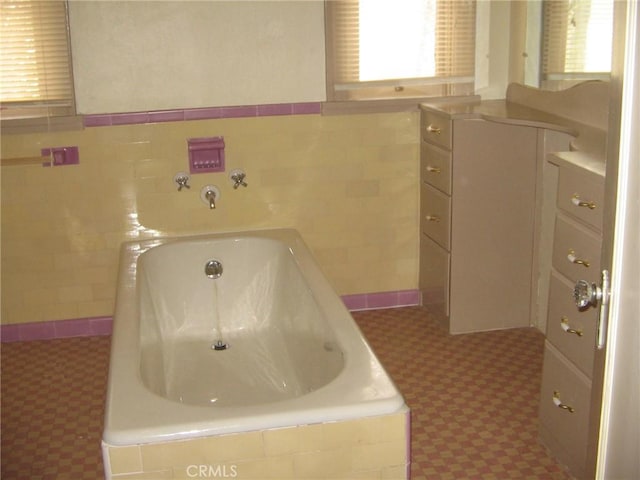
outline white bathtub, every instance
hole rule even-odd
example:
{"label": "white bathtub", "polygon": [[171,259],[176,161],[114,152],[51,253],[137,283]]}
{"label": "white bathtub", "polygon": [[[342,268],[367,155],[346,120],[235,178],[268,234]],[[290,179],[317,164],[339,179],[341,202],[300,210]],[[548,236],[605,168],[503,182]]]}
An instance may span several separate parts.
{"label": "white bathtub", "polygon": [[[178,238],[158,239],[127,243],[122,248],[112,344],[103,443],[115,446],[142,444],[360,418],[394,413],[406,409],[404,400],[376,358],[342,302],[325,279],[299,234],[295,230],[282,229]],[[210,260],[218,260],[224,269],[220,278],[207,278],[204,265]],[[212,348],[218,340],[229,347],[221,351]]]}

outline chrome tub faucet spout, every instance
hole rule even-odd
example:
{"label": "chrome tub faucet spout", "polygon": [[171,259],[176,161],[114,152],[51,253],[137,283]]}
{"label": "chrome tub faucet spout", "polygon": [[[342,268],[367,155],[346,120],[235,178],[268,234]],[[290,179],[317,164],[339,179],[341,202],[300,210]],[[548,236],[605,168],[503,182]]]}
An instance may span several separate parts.
{"label": "chrome tub faucet spout", "polygon": [[216,207],[215,201],[216,197],[216,195],[215,191],[211,190],[209,190],[205,195],[209,202],[209,208],[211,209],[215,209]]}
{"label": "chrome tub faucet spout", "polygon": [[210,209],[216,209],[216,204],[220,199],[220,191],[217,186],[211,185],[205,185],[201,190],[200,196],[202,201],[209,206]]}

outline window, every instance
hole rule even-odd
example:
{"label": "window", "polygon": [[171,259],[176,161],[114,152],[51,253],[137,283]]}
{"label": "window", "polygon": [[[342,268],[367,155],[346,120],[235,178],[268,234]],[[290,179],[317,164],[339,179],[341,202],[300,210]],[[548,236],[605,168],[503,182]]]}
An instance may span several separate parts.
{"label": "window", "polygon": [[383,0],[330,0],[325,2],[326,9],[327,69],[327,98],[331,101],[408,98],[473,94],[475,58],[475,0],[405,0],[398,2]]}
{"label": "window", "polygon": [[613,27],[613,0],[545,0],[543,7],[542,73],[541,87],[551,89],[565,88],[571,84],[590,79],[608,79],[611,66]]}
{"label": "window", "polygon": [[74,115],[74,101],[68,27],[67,6],[65,1],[51,0],[40,1],[24,0],[1,0],[0,5],[0,100],[2,119],[14,119]]}

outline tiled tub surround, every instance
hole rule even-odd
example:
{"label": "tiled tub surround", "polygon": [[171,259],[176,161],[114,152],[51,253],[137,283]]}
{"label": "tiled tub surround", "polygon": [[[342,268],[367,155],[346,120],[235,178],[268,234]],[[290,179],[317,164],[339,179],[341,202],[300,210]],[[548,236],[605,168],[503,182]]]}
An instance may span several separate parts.
{"label": "tiled tub surround", "polygon": [[103,446],[106,477],[114,479],[177,479],[200,478],[196,475],[202,467],[210,476],[200,475],[205,478],[221,478],[226,471],[227,478],[250,479],[300,479],[304,478],[395,479],[408,478],[409,460],[409,413],[407,408],[406,412],[339,422],[321,423],[282,428],[155,444],[114,447]]}
{"label": "tiled tub surround", "polygon": [[[129,242],[122,247],[120,264],[103,442],[107,478],[117,478],[120,473],[190,478],[200,468],[231,470],[240,478],[312,478],[317,476],[394,475],[408,472],[408,407],[371,350],[343,304],[327,282],[298,233],[290,228]],[[212,257],[221,263],[223,271],[219,277],[207,278],[201,268]],[[217,352],[211,348],[218,338],[232,345],[229,350]],[[179,355],[179,345],[189,345],[188,357]],[[219,319],[211,314],[211,298]],[[216,381],[208,380],[214,368]],[[195,366],[210,365],[204,370]]]}
{"label": "tiled tub surround", "polygon": [[[418,112],[335,116],[322,116],[308,109],[316,105],[293,105],[282,111],[279,106],[249,107],[244,118],[236,107],[217,118],[191,121],[193,111],[147,113],[137,120],[159,122],[120,125],[123,115],[112,115],[99,126],[66,132],[2,135],[2,158],[28,157],[51,145],[73,145],[79,148],[81,163],[63,168],[43,168],[37,165],[2,167],[2,324],[15,324],[110,316],[113,310],[118,250],[123,241],[159,236],[290,226],[299,230],[339,295],[415,290],[417,274]],[[188,170],[187,138],[224,136],[227,170],[242,168],[247,174],[248,188],[234,190],[226,172],[192,176],[191,189],[178,192],[172,180],[176,172]],[[215,183],[223,193],[215,211],[208,210],[198,196],[200,187]]]}

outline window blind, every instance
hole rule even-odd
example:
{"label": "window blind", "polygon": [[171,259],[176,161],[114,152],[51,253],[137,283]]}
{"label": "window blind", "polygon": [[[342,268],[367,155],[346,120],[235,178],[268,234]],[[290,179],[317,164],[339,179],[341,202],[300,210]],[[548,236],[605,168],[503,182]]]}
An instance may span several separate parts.
{"label": "window blind", "polygon": [[[375,2],[390,10],[374,19],[370,13],[371,0],[332,0],[326,2],[327,95],[329,100],[359,100],[393,98],[462,95],[472,94],[474,89],[476,4],[475,0],[417,0],[398,2]],[[365,28],[369,31],[374,31],[379,51],[390,47],[391,54],[385,58],[381,52],[379,59],[381,65],[375,79],[363,78],[364,51],[371,46],[360,44],[368,41],[362,33]],[[415,40],[407,40],[404,30],[417,29]],[[387,64],[400,63],[404,67],[394,70],[391,65],[383,74]],[[406,73],[405,64],[414,64],[414,73]],[[404,17],[396,13],[409,14]],[[367,16],[362,14],[367,8]]]}
{"label": "window blind", "polygon": [[36,1],[30,0],[1,0],[0,5],[0,99],[3,119],[67,115],[74,115],[74,101],[66,2],[55,0]]}
{"label": "window blind", "polygon": [[612,32],[613,18],[613,0],[546,0],[543,5],[542,74],[543,86],[550,86],[555,82],[560,82],[574,79],[579,80],[598,78],[598,74],[609,72],[611,67]]}

